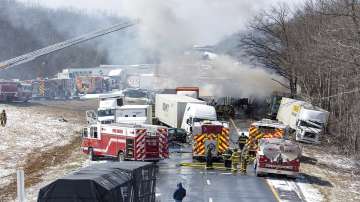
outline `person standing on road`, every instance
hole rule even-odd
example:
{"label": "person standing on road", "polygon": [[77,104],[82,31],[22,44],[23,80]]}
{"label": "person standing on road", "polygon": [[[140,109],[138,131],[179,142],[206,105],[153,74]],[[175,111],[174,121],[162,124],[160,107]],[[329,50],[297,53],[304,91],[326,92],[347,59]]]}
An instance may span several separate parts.
{"label": "person standing on road", "polygon": [[224,153],[223,156],[224,164],[224,168],[225,166],[226,170],[231,170],[231,159],[232,153],[231,149],[227,149]]}
{"label": "person standing on road", "polygon": [[231,158],[232,164],[232,170],[233,172],[237,172],[238,162],[239,164],[240,158],[240,154],[237,149],[234,149],[234,153],[233,151]]}
{"label": "person standing on road", "polygon": [[206,154],[206,169],[211,169],[213,167],[212,158],[212,149],[209,147]]}
{"label": "person standing on road", "polygon": [[5,127],[7,122],[7,116],[5,111],[4,109],[0,115],[0,123],[2,127]]}
{"label": "person standing on road", "polygon": [[242,132],[238,139],[237,144],[238,142],[239,150],[242,151],[246,143],[247,143],[248,137]]}
{"label": "person standing on road", "polygon": [[182,202],[183,198],[184,199],[186,195],[186,188],[185,190],[182,186],[182,183],[178,183],[177,185],[177,189],[175,191],[173,195],[173,200],[174,198],[175,202]]}

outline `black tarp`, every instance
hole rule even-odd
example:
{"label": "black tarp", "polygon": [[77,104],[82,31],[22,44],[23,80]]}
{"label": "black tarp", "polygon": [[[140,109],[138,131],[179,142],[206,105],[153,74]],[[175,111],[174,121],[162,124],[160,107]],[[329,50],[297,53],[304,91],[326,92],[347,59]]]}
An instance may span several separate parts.
{"label": "black tarp", "polygon": [[155,201],[156,166],[152,163],[140,162],[110,162],[106,163],[100,163],[85,168],[59,179],[44,187],[39,191],[38,202],[63,202],[67,201],[74,202],[106,202],[150,202]]}

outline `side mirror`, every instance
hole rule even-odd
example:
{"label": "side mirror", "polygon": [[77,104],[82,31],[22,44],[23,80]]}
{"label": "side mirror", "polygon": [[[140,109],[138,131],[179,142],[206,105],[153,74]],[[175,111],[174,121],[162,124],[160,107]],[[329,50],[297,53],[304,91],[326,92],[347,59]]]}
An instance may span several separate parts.
{"label": "side mirror", "polygon": [[186,121],[186,122],[189,126],[190,123],[190,121],[189,117]]}

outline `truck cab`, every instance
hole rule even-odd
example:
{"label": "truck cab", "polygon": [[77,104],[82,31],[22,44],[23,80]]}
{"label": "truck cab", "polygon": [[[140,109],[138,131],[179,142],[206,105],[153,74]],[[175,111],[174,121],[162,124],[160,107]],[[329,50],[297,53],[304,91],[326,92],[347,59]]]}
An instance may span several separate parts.
{"label": "truck cab", "polygon": [[320,142],[319,137],[323,131],[325,124],[327,120],[327,114],[321,111],[312,110],[303,108],[299,113],[297,122],[296,123],[296,140],[299,141],[310,143],[314,143],[319,144]]}
{"label": "truck cab", "polygon": [[200,123],[203,121],[216,121],[217,119],[215,108],[212,106],[207,105],[203,104],[188,103],[185,108],[185,110],[184,114],[181,128],[185,129],[187,132],[191,134],[193,132],[193,128],[196,123]]}

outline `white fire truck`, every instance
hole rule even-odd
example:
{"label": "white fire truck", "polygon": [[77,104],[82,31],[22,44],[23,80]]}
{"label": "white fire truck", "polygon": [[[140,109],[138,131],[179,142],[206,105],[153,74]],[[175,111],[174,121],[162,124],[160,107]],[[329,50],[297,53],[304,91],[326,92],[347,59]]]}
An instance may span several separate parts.
{"label": "white fire truck", "polygon": [[167,158],[169,157],[168,144],[168,129],[162,126],[148,125],[124,124],[115,123],[111,124],[102,124],[90,125],[82,130],[82,142],[81,147],[83,152],[90,155],[91,160],[95,160],[99,157],[116,157],[119,161],[128,160],[151,161],[156,161]]}

